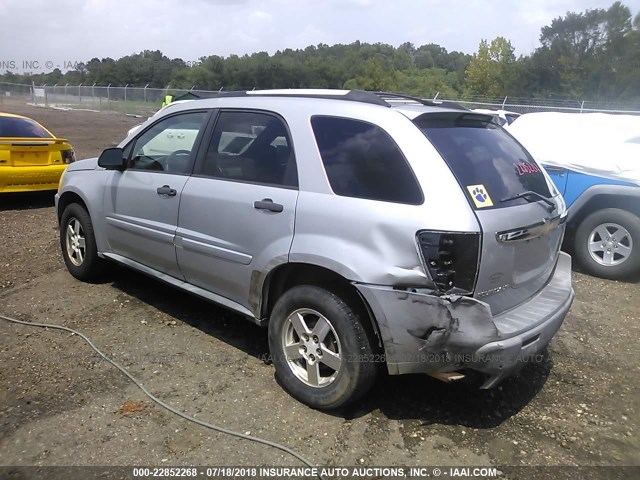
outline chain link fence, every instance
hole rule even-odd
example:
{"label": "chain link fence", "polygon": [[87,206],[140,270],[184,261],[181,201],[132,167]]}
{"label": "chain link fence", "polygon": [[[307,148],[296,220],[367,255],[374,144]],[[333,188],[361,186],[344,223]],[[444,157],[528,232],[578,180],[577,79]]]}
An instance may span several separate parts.
{"label": "chain link fence", "polygon": [[467,95],[460,95],[452,98],[438,98],[442,100],[450,100],[469,108],[501,109],[523,114],[535,112],[589,113],[594,112],[624,114],[640,114],[640,102],[608,102],[574,99],[551,99],[508,97],[495,98]]}
{"label": "chain link fence", "polygon": [[163,89],[142,87],[122,87],[87,85],[49,85],[39,86],[0,82],[0,105],[4,102],[18,100],[31,104],[61,109],[87,110],[105,112],[115,112],[144,117],[149,116],[159,109],[166,95],[170,94],[178,97],[190,92],[199,95],[206,95],[212,92],[203,91],[167,88]]}
{"label": "chain link fence", "polygon": [[[165,96],[169,94],[179,97],[189,92],[202,96],[209,96],[217,91],[174,89],[169,86],[163,89],[145,87],[78,85],[47,85],[39,86],[0,82],[0,107],[4,101],[18,99],[32,104],[62,109],[80,109],[98,111],[115,112],[144,117],[151,115],[160,108]],[[594,112],[640,114],[640,102],[625,103],[599,102],[587,100],[525,98],[507,97],[495,98],[466,95],[444,98],[436,94],[429,99],[453,101],[469,108],[503,109],[519,113],[542,112],[572,112],[583,113]]]}

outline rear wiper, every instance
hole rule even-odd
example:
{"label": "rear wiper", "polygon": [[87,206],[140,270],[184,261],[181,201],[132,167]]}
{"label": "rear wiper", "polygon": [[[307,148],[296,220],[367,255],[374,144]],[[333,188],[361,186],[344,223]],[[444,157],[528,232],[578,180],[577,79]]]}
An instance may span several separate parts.
{"label": "rear wiper", "polygon": [[556,208],[556,204],[552,201],[540,194],[536,192],[532,191],[525,191],[515,195],[511,197],[504,198],[500,200],[501,203],[512,200],[519,199],[523,198],[529,201],[533,198],[542,201],[548,205],[549,212],[551,212]]}

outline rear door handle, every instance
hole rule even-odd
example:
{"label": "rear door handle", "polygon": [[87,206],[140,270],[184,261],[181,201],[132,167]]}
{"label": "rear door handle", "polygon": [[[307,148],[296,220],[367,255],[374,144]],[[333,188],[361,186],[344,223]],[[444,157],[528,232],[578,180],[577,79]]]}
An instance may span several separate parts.
{"label": "rear door handle", "polygon": [[159,187],[157,188],[157,192],[159,195],[172,196],[176,196],[177,192],[176,190],[172,188],[168,185],[163,185],[165,186]]}
{"label": "rear door handle", "polygon": [[274,212],[279,213],[283,211],[283,205],[279,204],[273,202],[273,200],[269,198],[262,199],[264,200],[254,202],[254,208],[260,210],[266,210]]}

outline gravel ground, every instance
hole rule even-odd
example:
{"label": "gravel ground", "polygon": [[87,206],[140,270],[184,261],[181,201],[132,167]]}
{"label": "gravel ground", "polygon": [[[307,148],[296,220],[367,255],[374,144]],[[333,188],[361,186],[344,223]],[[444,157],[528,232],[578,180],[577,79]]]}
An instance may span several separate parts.
{"label": "gravel ground", "polygon": [[[166,402],[198,418],[283,443],[319,465],[499,465],[503,478],[577,478],[575,470],[543,469],[516,470],[516,466],[640,466],[640,358],[640,284],[600,280],[574,272],[575,303],[542,362],[530,365],[495,390],[481,391],[466,383],[447,385],[425,376],[383,377],[362,403],[332,414],[315,411],[293,400],[276,384],[273,367],[264,361],[268,353],[266,331],[227,311],[132,272],[116,268],[106,281],[94,284],[79,283],[66,272],[60,255],[52,193],[0,196],[0,313],[21,319],[61,324],[80,330]],[[157,407],[115,369],[96,357],[78,337],[61,332],[0,323],[0,465],[301,465],[284,452],[206,430]],[[73,143],[80,158],[94,155],[117,142],[139,119],[94,112],[63,112],[3,101],[0,109],[33,117]],[[617,469],[604,469],[604,478],[635,478]]]}

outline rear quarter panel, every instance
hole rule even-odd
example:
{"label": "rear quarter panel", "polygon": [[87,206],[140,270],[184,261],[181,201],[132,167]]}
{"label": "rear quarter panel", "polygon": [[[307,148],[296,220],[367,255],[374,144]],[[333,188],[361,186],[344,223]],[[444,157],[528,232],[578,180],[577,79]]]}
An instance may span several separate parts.
{"label": "rear quarter panel", "polygon": [[424,197],[424,204],[410,205],[370,200],[335,195],[330,187],[311,126],[311,113],[302,111],[282,112],[292,131],[296,156],[298,160],[300,191],[296,212],[295,234],[290,255],[290,261],[319,265],[335,271],[351,281],[383,285],[432,286],[424,270],[416,241],[416,233],[423,229],[476,232],[480,228],[465,196],[451,172],[433,146],[412,122],[400,113],[389,109],[364,105],[353,108],[352,102],[342,102],[347,105],[317,105],[312,114],[352,118],[379,125],[390,135],[403,152],[419,183]]}

